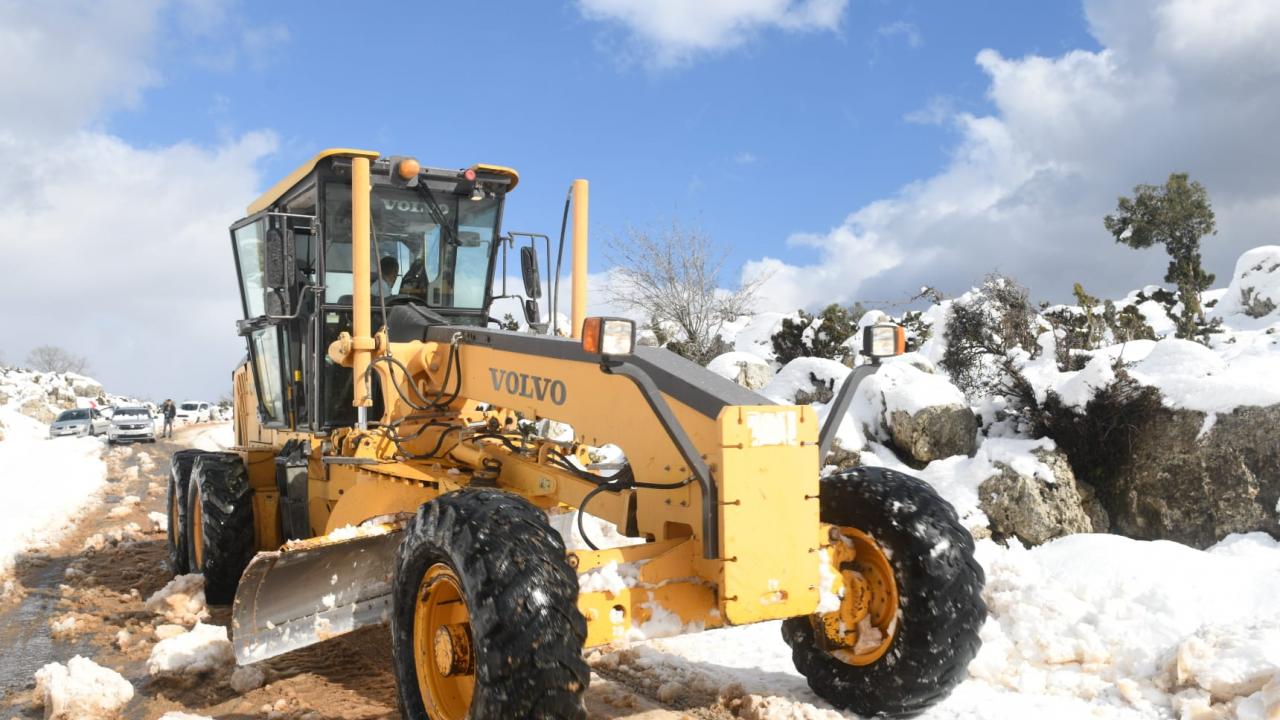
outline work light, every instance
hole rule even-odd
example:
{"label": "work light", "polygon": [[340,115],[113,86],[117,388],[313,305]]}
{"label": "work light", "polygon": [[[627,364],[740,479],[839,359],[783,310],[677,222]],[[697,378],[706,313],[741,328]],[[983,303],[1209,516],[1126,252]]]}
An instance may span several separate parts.
{"label": "work light", "polygon": [[875,358],[890,357],[905,353],[905,331],[902,326],[892,323],[878,323],[866,327],[863,331],[863,354]]}
{"label": "work light", "polygon": [[632,354],[635,343],[635,323],[630,319],[611,317],[589,317],[584,320],[582,336],[582,347],[588,353],[609,356],[626,356]]}

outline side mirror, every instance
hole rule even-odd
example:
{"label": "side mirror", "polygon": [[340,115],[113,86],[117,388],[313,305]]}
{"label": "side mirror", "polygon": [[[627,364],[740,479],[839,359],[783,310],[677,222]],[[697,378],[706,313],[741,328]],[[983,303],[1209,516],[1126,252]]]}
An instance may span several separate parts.
{"label": "side mirror", "polygon": [[271,315],[286,315],[290,313],[292,283],[295,269],[294,249],[292,243],[286,241],[285,235],[277,228],[271,228],[266,234],[264,241],[265,245],[263,254],[264,276],[263,280],[267,313]]}
{"label": "side mirror", "polygon": [[523,311],[527,326],[532,327],[541,323],[540,309],[536,300],[532,299],[526,299],[523,304]]}
{"label": "side mirror", "polygon": [[541,298],[542,294],[539,273],[537,263],[537,252],[532,246],[527,246],[520,249],[520,257],[522,277],[526,296],[533,299]]}

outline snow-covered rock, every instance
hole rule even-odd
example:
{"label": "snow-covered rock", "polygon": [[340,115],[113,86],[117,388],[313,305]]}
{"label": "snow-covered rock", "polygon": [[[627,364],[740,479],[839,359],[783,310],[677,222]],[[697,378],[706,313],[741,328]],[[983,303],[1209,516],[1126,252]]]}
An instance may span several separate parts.
{"label": "snow-covered rock", "polygon": [[865,379],[858,387],[854,402],[869,407],[870,418],[865,411],[859,413],[868,435],[886,441],[915,462],[922,465],[943,458],[958,455],[972,455],[977,446],[977,419],[962,393],[944,377],[928,373],[907,362],[889,362],[881,366],[876,373]]}
{"label": "snow-covered rock", "polygon": [[1064,454],[1055,448],[1036,448],[1031,452],[1037,463],[1029,467],[1018,463],[995,462],[996,474],[981,483],[978,489],[981,508],[989,519],[991,532],[1016,537],[1025,544],[1038,545],[1054,538],[1074,533],[1106,532],[1109,523],[1092,487],[1076,479]]}
{"label": "snow-covered rock", "polygon": [[194,675],[229,666],[234,663],[234,653],[226,628],[222,626],[197,623],[191,630],[181,635],[160,641],[153,648],[147,663],[148,671],[151,675]]}
{"label": "snow-covered rock", "polygon": [[134,689],[130,682],[113,670],[101,666],[89,659],[77,655],[66,663],[49,663],[36,672],[32,703],[44,709],[45,720],[109,720],[119,717],[121,711],[133,697]]}
{"label": "snow-covered rock", "polygon": [[1280,320],[1280,270],[1280,246],[1272,245],[1255,248],[1241,255],[1236,264],[1231,281],[1226,293],[1214,309],[1214,314],[1225,319],[1240,315],[1253,320]]}
{"label": "snow-covered rock", "polygon": [[772,365],[767,361],[753,354],[739,351],[733,351],[717,356],[707,366],[708,370],[751,390],[759,390],[765,387],[772,379],[775,373]]}

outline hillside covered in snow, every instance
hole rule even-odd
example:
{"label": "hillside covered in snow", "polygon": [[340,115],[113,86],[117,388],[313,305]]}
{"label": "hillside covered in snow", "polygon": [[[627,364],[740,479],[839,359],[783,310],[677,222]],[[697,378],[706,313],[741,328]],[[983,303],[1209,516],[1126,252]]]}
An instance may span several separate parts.
{"label": "hillside covered in snow", "polygon": [[[733,349],[711,361],[708,368],[779,403],[811,403],[823,420],[851,367],[868,361],[857,354],[862,326],[890,320],[906,326],[914,351],[887,361],[857,389],[825,472],[861,465],[888,466],[923,478],[949,500],[977,540],[990,613],[969,680],[925,718],[1231,718],[1271,720],[1280,715],[1280,447],[1280,249],[1269,246],[1242,255],[1227,287],[1204,293],[1206,312],[1195,337],[1176,338],[1175,321],[1181,310],[1176,294],[1153,285],[1108,302],[1077,291],[1078,305],[1034,305],[1027,290],[996,276],[968,293],[893,317],[871,309],[852,326],[835,327],[821,316],[763,312],[728,323],[721,336]],[[626,673],[701,690],[748,718],[843,717],[812,694],[794,669],[775,623],[649,642],[593,660]],[[779,359],[779,347],[798,356]]]}

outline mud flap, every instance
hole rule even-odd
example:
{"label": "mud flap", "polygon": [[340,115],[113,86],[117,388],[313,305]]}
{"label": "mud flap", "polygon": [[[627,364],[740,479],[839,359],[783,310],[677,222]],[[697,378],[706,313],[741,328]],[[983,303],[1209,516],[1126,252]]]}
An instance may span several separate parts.
{"label": "mud flap", "polygon": [[339,538],[327,537],[289,543],[279,551],[257,553],[242,576],[233,605],[233,644],[238,664],[243,665],[264,660],[371,625],[387,623],[389,618],[395,554],[402,537],[403,522],[362,526]]}

